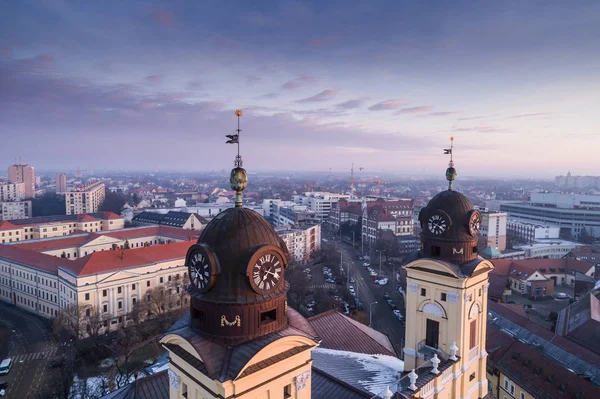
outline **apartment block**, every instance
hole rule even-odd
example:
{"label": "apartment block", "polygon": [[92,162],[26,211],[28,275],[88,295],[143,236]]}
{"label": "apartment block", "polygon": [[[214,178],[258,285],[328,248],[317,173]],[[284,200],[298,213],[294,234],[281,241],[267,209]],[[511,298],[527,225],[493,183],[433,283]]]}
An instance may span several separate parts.
{"label": "apartment block", "polygon": [[67,178],[66,174],[62,173],[60,173],[56,175],[56,193],[66,193],[67,191]]}
{"label": "apartment block", "polygon": [[66,213],[67,215],[97,212],[100,205],[103,201],[105,197],[105,187],[104,183],[98,182],[92,182],[85,185],[77,187],[71,191],[65,193],[66,205]]}
{"label": "apartment block", "polygon": [[2,201],[0,204],[0,220],[25,219],[31,218],[32,214],[32,201]]}
{"label": "apartment block", "polygon": [[26,164],[15,164],[8,167],[8,181],[11,183],[24,183],[24,198],[33,198],[35,195],[35,178],[34,167]]}
{"label": "apartment block", "polygon": [[0,201],[19,201],[25,198],[25,183],[8,183],[6,184],[0,184]]}

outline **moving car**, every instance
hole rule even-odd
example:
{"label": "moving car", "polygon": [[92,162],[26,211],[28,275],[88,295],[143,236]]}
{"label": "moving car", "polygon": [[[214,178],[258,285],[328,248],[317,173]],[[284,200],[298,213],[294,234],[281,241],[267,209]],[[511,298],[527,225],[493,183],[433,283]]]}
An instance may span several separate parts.
{"label": "moving car", "polygon": [[350,283],[355,283],[355,280],[352,276],[350,279]]}
{"label": "moving car", "polygon": [[0,375],[4,375],[9,373],[10,369],[12,366],[12,359],[8,358],[6,359],[4,359],[0,364]]}
{"label": "moving car", "polygon": [[400,321],[404,318],[403,317],[401,313],[400,310],[393,310],[393,312],[398,321]]}

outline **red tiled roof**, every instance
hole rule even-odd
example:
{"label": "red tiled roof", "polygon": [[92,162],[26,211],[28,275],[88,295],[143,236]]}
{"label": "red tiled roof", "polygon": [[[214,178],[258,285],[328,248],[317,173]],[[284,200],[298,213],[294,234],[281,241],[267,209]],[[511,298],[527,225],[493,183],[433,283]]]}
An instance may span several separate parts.
{"label": "red tiled roof", "polygon": [[600,356],[576,344],[565,338],[545,329],[536,323],[495,302],[488,301],[488,310],[492,311],[496,313],[535,334],[547,341],[552,340],[552,343],[575,356],[585,361],[598,367],[600,367]]}
{"label": "red tiled roof", "polygon": [[106,272],[114,270],[124,269],[157,263],[172,260],[180,259],[182,266],[187,252],[192,243],[188,242],[179,242],[170,244],[154,245],[149,247],[124,250],[120,250],[98,251],[79,259],[70,262],[65,267],[80,276]]}
{"label": "red tiled roof", "polygon": [[86,235],[71,236],[67,236],[63,238],[60,238],[35,241],[27,242],[29,241],[24,241],[17,244],[12,244],[12,246],[16,246],[31,251],[43,252],[47,251],[81,246],[90,240],[90,235],[97,239],[98,235],[91,233],[82,233]]}
{"label": "red tiled roof", "polygon": [[118,215],[115,213],[107,211],[106,211],[104,212],[103,213],[103,219],[120,219],[123,218],[119,215]]}
{"label": "red tiled roof", "polygon": [[546,269],[546,273],[551,273],[550,268],[555,268],[557,273],[560,268],[568,270],[578,271],[582,273],[588,272],[592,266],[588,263],[575,259],[560,258],[558,259],[535,259],[517,260],[497,259],[492,261],[495,267],[493,274],[497,274],[503,276],[508,276],[515,277],[510,274],[514,270],[520,271],[524,274],[532,275],[534,270]]}
{"label": "red tiled roof", "polygon": [[540,352],[515,339],[500,359],[489,359],[492,367],[496,367],[528,392],[535,393],[536,398],[545,399],[552,399],[561,397],[568,398],[576,398],[579,393],[584,398],[591,398],[598,397],[598,388],[592,383],[567,370],[565,367],[545,356]]}
{"label": "red tiled roof", "polygon": [[8,221],[0,221],[0,230],[11,230],[18,229],[21,228],[13,224]]}
{"label": "red tiled roof", "polygon": [[395,356],[394,350],[388,337],[334,310],[330,310],[307,319],[322,340],[320,347],[324,348],[348,351],[375,355],[380,354]]}
{"label": "red tiled roof", "polygon": [[53,273],[57,273],[57,266],[64,266],[69,263],[69,260],[21,248],[15,245],[0,245],[0,258],[10,261]]}
{"label": "red tiled roof", "polygon": [[521,316],[525,318],[529,319],[529,317],[524,308],[523,305],[519,304],[511,304],[499,302],[497,304],[500,306],[504,307]]}
{"label": "red tiled roof", "polygon": [[77,221],[80,222],[88,222],[99,221],[100,219],[93,217],[87,214],[81,214],[77,216]]}
{"label": "red tiled roof", "polygon": [[126,229],[102,232],[104,235],[121,239],[127,239],[155,235],[163,236],[175,239],[188,240],[196,239],[200,236],[200,231],[184,229],[173,227],[160,225],[162,226],[151,226],[139,228]]}

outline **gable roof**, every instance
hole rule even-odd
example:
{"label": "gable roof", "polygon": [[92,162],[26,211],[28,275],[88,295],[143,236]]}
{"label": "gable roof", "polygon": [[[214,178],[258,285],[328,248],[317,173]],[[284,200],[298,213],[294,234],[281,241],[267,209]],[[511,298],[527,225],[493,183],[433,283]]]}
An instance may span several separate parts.
{"label": "gable roof", "polygon": [[5,230],[10,230],[19,229],[19,227],[8,221],[4,220],[2,221],[0,221],[0,231]]}
{"label": "gable roof", "polygon": [[308,319],[310,325],[314,328],[318,335],[323,340],[319,346],[324,348],[348,351],[375,355],[380,354],[392,356],[396,355],[393,347],[388,337],[381,333],[334,310],[332,310],[316,315]]}
{"label": "gable roof", "polygon": [[149,247],[124,250],[119,250],[97,251],[86,256],[72,261],[63,267],[69,270],[78,276],[95,274],[130,268],[143,266],[171,260],[182,260],[182,265],[187,251],[192,244],[184,241],[175,243],[154,245]]}
{"label": "gable roof", "polygon": [[[26,219],[18,219],[9,221],[14,224],[19,226],[26,225],[34,225],[47,223],[77,221],[79,216],[83,214],[72,214],[74,215],[61,215],[41,216],[33,217]],[[97,212],[95,213],[84,214],[97,219],[122,219],[122,217],[114,213],[110,212]]]}
{"label": "gable roof", "polygon": [[0,259],[4,259],[16,263],[31,267],[48,272],[57,273],[57,268],[60,266],[64,266],[68,264],[69,260],[42,253],[21,248],[15,245],[0,245]]}
{"label": "gable roof", "polygon": [[[517,275],[519,271],[524,274],[532,275],[536,270],[543,274],[562,273],[569,271],[577,271],[583,273],[587,273],[593,265],[589,263],[576,259],[562,258],[556,259],[527,259],[523,260],[501,259],[491,260],[495,267],[494,273],[503,276],[517,277],[511,274],[513,270],[517,270]],[[552,272],[550,269],[554,269]]]}
{"label": "gable roof", "polygon": [[135,380],[124,387],[116,390],[102,397],[102,399],[169,399],[169,382],[168,371],[164,370],[153,375]]}
{"label": "gable roof", "polygon": [[202,223],[207,223],[206,219],[196,214],[192,213],[176,211],[170,211],[165,214],[144,211],[133,217],[132,221],[135,222],[155,224],[176,227],[182,228],[189,219],[190,217],[194,216]]}

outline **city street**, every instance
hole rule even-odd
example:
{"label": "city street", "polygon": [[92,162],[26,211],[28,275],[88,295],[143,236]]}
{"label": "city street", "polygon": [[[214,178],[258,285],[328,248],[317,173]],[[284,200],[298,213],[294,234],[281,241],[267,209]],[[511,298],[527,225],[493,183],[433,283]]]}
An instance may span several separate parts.
{"label": "city street", "polygon": [[11,357],[14,362],[9,374],[0,377],[2,381],[7,381],[9,385],[5,397],[10,398],[28,398],[35,397],[44,379],[47,361],[56,353],[57,347],[50,330],[49,324],[44,320],[8,305],[2,304],[0,308],[0,323],[11,331],[9,342],[0,342],[3,358]]}
{"label": "city street", "polygon": [[[358,244],[356,249],[346,243],[334,242],[330,240],[326,243],[330,248],[333,247],[343,252],[344,274],[350,264],[350,276],[355,279],[355,286],[359,301],[364,305],[364,310],[368,315],[371,304],[372,318],[372,327],[376,330],[386,334],[389,338],[396,351],[397,355],[402,357],[402,349],[405,331],[404,326],[395,316],[391,308],[384,299],[384,295],[387,293],[404,316],[404,306],[403,297],[397,291],[393,289],[392,271],[384,265],[382,270],[384,275],[389,278],[388,284],[384,286],[376,285],[373,281],[366,268],[362,266],[363,262],[358,260],[358,255],[360,255],[360,248]],[[375,259],[371,259],[371,266],[379,272],[379,258]]]}

